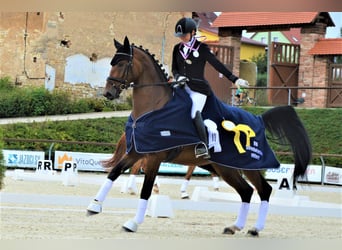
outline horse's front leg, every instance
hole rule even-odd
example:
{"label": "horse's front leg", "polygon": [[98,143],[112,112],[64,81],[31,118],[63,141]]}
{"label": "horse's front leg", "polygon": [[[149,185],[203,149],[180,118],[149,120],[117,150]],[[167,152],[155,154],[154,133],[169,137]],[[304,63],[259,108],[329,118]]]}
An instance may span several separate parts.
{"label": "horse's front leg", "polygon": [[110,172],[94,198],[90,203],[87,208],[87,214],[88,216],[97,214],[101,212],[102,212],[102,204],[110,190],[111,189],[114,182],[125,170],[129,168],[134,164],[137,159],[135,158],[133,159],[123,158]]}
{"label": "horse's front leg", "polygon": [[140,197],[135,217],[133,219],[129,220],[123,225],[123,229],[128,232],[136,232],[138,228],[138,225],[143,223],[142,222],[144,221],[146,210],[147,210],[148,200],[150,198],[155,180],[156,177],[158,172],[161,161],[159,160],[155,157],[148,157],[146,160],[145,170],[144,168],[145,175],[143,185],[141,191]]}

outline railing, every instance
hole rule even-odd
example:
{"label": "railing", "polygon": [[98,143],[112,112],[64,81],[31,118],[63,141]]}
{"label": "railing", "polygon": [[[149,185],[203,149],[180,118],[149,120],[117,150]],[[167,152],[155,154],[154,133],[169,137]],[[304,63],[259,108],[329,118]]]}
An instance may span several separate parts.
{"label": "railing", "polygon": [[[314,100],[315,96],[313,94],[313,90],[327,90],[325,91],[337,90],[342,92],[342,86],[320,87],[302,87],[292,86],[270,87],[254,87],[252,86],[248,88],[249,96],[253,98],[256,106],[267,106],[271,105],[269,99],[270,98],[267,94],[267,90],[273,89],[281,91],[286,90],[287,92],[287,99],[285,104],[290,105],[294,105],[296,106],[304,103],[308,104],[304,106],[315,107],[316,100]],[[234,105],[235,101],[234,100],[237,87],[231,87],[231,95],[227,103]],[[300,90],[297,96],[293,96],[293,90]],[[324,107],[328,106],[327,102]],[[340,99],[342,100],[342,95]],[[342,108],[342,101],[341,106]]]}

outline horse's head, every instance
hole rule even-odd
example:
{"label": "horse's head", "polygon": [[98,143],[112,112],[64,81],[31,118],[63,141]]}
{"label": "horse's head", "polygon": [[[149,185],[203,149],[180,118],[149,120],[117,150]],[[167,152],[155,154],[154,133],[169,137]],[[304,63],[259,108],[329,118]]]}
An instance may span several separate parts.
{"label": "horse's head", "polygon": [[110,75],[108,76],[105,89],[103,95],[107,98],[111,100],[115,98],[118,98],[122,90],[128,88],[130,83],[134,81],[133,70],[133,46],[129,42],[128,38],[126,36],[123,45],[114,39],[114,44],[117,50],[111,62],[112,67],[110,71]]}
{"label": "horse's head", "polygon": [[[122,90],[132,86],[135,89],[141,89],[144,87],[161,86],[169,88],[163,88],[171,93],[167,79],[167,75],[161,65],[147,49],[143,49],[142,46],[138,47],[131,45],[127,37],[125,37],[124,44],[119,43],[118,41],[114,39],[114,44],[117,50],[111,62],[112,67],[109,75],[103,95],[109,99],[118,98]],[[157,91],[162,90],[159,87]],[[161,95],[159,93],[155,95]]]}

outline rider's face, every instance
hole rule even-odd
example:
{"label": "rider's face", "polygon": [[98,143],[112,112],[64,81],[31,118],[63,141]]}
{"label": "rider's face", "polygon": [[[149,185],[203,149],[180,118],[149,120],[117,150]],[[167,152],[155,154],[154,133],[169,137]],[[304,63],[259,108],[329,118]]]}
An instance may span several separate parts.
{"label": "rider's face", "polygon": [[179,37],[183,43],[185,43],[189,42],[191,37],[190,34],[191,33],[187,33],[184,35]]}

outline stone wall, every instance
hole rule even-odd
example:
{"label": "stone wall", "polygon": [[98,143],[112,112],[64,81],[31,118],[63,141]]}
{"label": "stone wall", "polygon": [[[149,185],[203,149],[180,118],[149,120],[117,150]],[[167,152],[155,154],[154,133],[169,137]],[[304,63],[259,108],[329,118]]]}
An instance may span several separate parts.
{"label": "stone wall", "polygon": [[[328,61],[326,57],[319,57],[312,55],[311,56],[308,52],[320,38],[324,38],[326,31],[326,24],[320,23],[317,23],[310,25],[301,28],[301,37],[300,60],[299,70],[298,85],[300,87],[328,87]],[[309,90],[303,90],[299,91],[299,97],[305,91],[306,96],[305,101],[302,105],[304,107],[319,107],[321,108],[326,107],[327,101],[327,90],[321,89],[311,89]]]}
{"label": "stone wall", "polygon": [[72,85],[64,83],[64,71],[67,57],[77,54],[83,54],[91,60],[112,57],[115,51],[113,43],[114,38],[121,42],[126,35],[131,42],[149,49],[160,62],[170,66],[173,45],[179,41],[173,36],[175,23],[183,16],[191,16],[191,12],[28,12],[0,13],[0,43],[1,49],[0,58],[1,62],[0,69],[0,77],[9,76],[17,85],[26,86],[44,86],[46,77],[45,70],[47,64],[55,69],[55,88],[67,89],[85,97],[96,96],[98,90],[92,88],[85,83]]}

